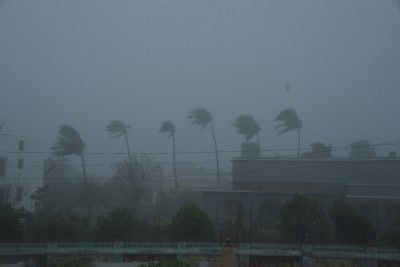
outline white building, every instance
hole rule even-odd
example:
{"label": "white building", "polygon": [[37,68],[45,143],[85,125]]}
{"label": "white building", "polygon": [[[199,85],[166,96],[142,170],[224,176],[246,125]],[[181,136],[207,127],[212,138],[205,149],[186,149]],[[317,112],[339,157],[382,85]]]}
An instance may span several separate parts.
{"label": "white building", "polygon": [[5,201],[10,203],[17,208],[21,208],[22,207],[30,211],[34,211],[34,203],[30,197],[36,190],[39,187],[43,186],[43,166],[44,158],[49,155],[45,153],[36,153],[46,151],[45,143],[43,140],[35,139],[29,137],[17,136],[9,134],[0,134],[0,201]]}

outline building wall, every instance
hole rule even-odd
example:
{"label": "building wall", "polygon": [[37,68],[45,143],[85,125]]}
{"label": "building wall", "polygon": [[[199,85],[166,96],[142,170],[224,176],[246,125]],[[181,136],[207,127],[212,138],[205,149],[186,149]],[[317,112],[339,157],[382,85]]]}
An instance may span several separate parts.
{"label": "building wall", "polygon": [[34,205],[30,198],[31,194],[39,187],[43,186],[43,164],[44,158],[49,155],[42,153],[32,153],[45,151],[45,142],[42,140],[6,134],[0,134],[0,160],[6,164],[0,167],[5,169],[0,170],[0,184],[2,200],[11,202],[16,208],[23,207],[28,210],[34,210]]}
{"label": "building wall", "polygon": [[[219,228],[223,228],[227,226],[235,225],[238,220],[244,222],[248,227],[250,223],[254,222],[260,218],[262,212],[267,212],[271,220],[275,220],[279,218],[280,209],[285,202],[291,199],[296,192],[275,193],[269,192],[232,191],[202,191],[202,207],[209,217],[213,224]],[[309,194],[318,199],[325,210],[328,211],[333,202],[339,200],[345,200],[344,195],[326,194]]]}
{"label": "building wall", "polygon": [[[260,222],[266,220],[269,225],[274,225],[279,219],[280,210],[284,203],[292,198],[296,191],[283,193],[263,192],[243,192],[237,191],[223,192],[211,191],[209,192],[203,191],[202,196],[202,206],[214,225],[219,229],[235,225],[239,218],[245,227],[250,227],[251,223]],[[324,210],[328,214],[331,207],[334,202],[339,201],[347,203],[353,207],[369,220],[376,230],[382,233],[388,233],[393,226],[398,210],[400,210],[400,199],[353,197],[348,197],[344,195],[326,194],[307,194],[317,199]]]}
{"label": "building wall", "polygon": [[255,160],[249,160],[241,159],[233,160],[233,184],[235,189],[241,189],[236,186],[239,182],[260,181],[297,181],[320,182],[334,182],[350,184],[400,184],[400,179],[398,179],[400,171],[400,158],[358,159],[360,160],[348,159],[268,159],[260,158]]}
{"label": "building wall", "polygon": [[383,232],[390,228],[393,221],[393,215],[400,207],[400,158],[356,160],[348,159],[273,159],[259,158],[257,159],[233,159],[232,186],[229,188],[215,188],[202,191],[202,200],[203,208],[216,226],[222,228],[230,224],[234,224],[239,215],[248,227],[251,222],[263,216],[272,220],[279,215],[280,207],[296,193],[309,195],[317,199],[327,213],[334,201],[345,201],[361,212],[376,227],[378,231]]}

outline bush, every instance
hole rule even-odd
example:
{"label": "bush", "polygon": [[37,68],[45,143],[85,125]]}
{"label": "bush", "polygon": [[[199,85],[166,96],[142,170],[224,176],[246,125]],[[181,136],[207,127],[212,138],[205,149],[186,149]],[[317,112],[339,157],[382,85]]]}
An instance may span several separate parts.
{"label": "bush", "polygon": [[296,194],[293,198],[285,203],[281,210],[281,233],[283,237],[291,241],[302,242],[319,242],[329,240],[331,231],[325,212],[322,209],[317,200],[311,197]]}
{"label": "bush", "polygon": [[23,227],[21,223],[20,222],[18,214],[9,204],[2,203],[1,205],[0,203],[0,240],[16,240],[21,238],[22,236],[23,231]]}
{"label": "bush", "polygon": [[135,230],[138,228],[138,224],[131,214],[127,209],[114,209],[106,216],[100,216],[97,218],[96,233],[96,237],[100,239],[118,240],[122,240],[126,239],[133,238],[136,232]]}
{"label": "bush", "polygon": [[34,238],[40,240],[63,240],[80,239],[80,229],[83,223],[78,217],[74,216],[67,216],[60,214],[53,214],[49,215],[39,215],[34,218],[31,228],[31,233]]}
{"label": "bush", "polygon": [[197,205],[193,204],[187,204],[180,209],[177,214],[172,221],[170,225],[170,234],[171,238],[183,240],[202,240],[213,239],[215,238],[215,234],[213,226],[209,218]]}
{"label": "bush", "polygon": [[337,241],[350,243],[365,244],[375,240],[375,232],[372,226],[368,220],[364,217],[356,210],[350,206],[344,203],[338,202],[333,205],[330,211],[330,215],[334,224],[335,238]]}

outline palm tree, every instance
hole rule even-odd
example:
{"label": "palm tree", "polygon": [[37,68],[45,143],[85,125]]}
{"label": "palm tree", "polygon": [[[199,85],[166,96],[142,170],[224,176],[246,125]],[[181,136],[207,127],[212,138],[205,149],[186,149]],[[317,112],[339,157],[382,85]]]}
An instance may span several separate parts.
{"label": "palm tree", "polygon": [[71,126],[65,124],[60,127],[56,143],[52,148],[57,156],[58,155],[63,157],[69,155],[75,154],[81,156],[82,166],[82,171],[85,185],[87,185],[87,177],[85,165],[85,161],[83,152],[85,145],[78,131]]}
{"label": "palm tree", "polygon": [[301,131],[300,133],[300,131],[302,127],[302,123],[294,109],[285,109],[278,114],[274,120],[274,121],[281,122],[281,123],[276,126],[275,129],[281,129],[278,133],[278,135],[285,133],[292,130],[296,130],[298,135],[298,139],[297,156],[299,159],[300,155]]}
{"label": "palm tree", "polygon": [[233,126],[237,127],[238,129],[237,133],[245,135],[246,141],[247,142],[255,135],[256,135],[257,141],[260,146],[259,132],[261,129],[258,124],[254,119],[252,116],[246,115],[242,115],[238,116],[233,124]]}
{"label": "palm tree", "polygon": [[219,163],[218,156],[218,150],[214,127],[213,120],[212,116],[209,111],[203,108],[199,108],[192,111],[190,111],[190,116],[189,114],[188,118],[193,120],[190,122],[195,125],[196,125],[200,126],[202,130],[209,124],[211,125],[211,132],[214,143],[216,161],[217,173],[217,182],[219,185],[220,181]]}
{"label": "palm tree", "polygon": [[175,187],[178,188],[177,174],[176,167],[176,161],[175,142],[175,136],[176,128],[174,124],[172,122],[168,121],[164,121],[161,126],[160,130],[158,131],[161,133],[168,133],[170,138],[172,138],[173,154],[173,169],[175,181]]}
{"label": "palm tree", "polygon": [[130,127],[130,126],[126,124],[121,121],[117,120],[113,120],[107,125],[106,129],[112,138],[117,138],[123,136],[124,136],[126,146],[130,165],[132,165],[132,160],[131,156],[130,147],[127,134]]}

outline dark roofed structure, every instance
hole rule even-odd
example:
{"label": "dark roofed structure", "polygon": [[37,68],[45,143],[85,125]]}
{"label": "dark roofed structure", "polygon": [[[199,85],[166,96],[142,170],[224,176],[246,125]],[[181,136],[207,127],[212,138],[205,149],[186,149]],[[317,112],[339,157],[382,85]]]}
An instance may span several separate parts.
{"label": "dark roofed structure", "polygon": [[270,213],[271,220],[276,220],[281,206],[296,193],[300,193],[310,195],[318,199],[327,211],[334,201],[345,201],[363,213],[380,230],[384,230],[393,220],[394,211],[400,207],[400,158],[391,156],[387,158],[359,159],[343,158],[310,159],[284,158],[263,158],[259,157],[243,158],[236,158],[232,160],[232,184],[228,186],[220,186],[205,188],[201,190],[203,198],[203,207],[217,227],[223,228],[240,220],[244,221],[246,217],[254,221],[267,209]]}

